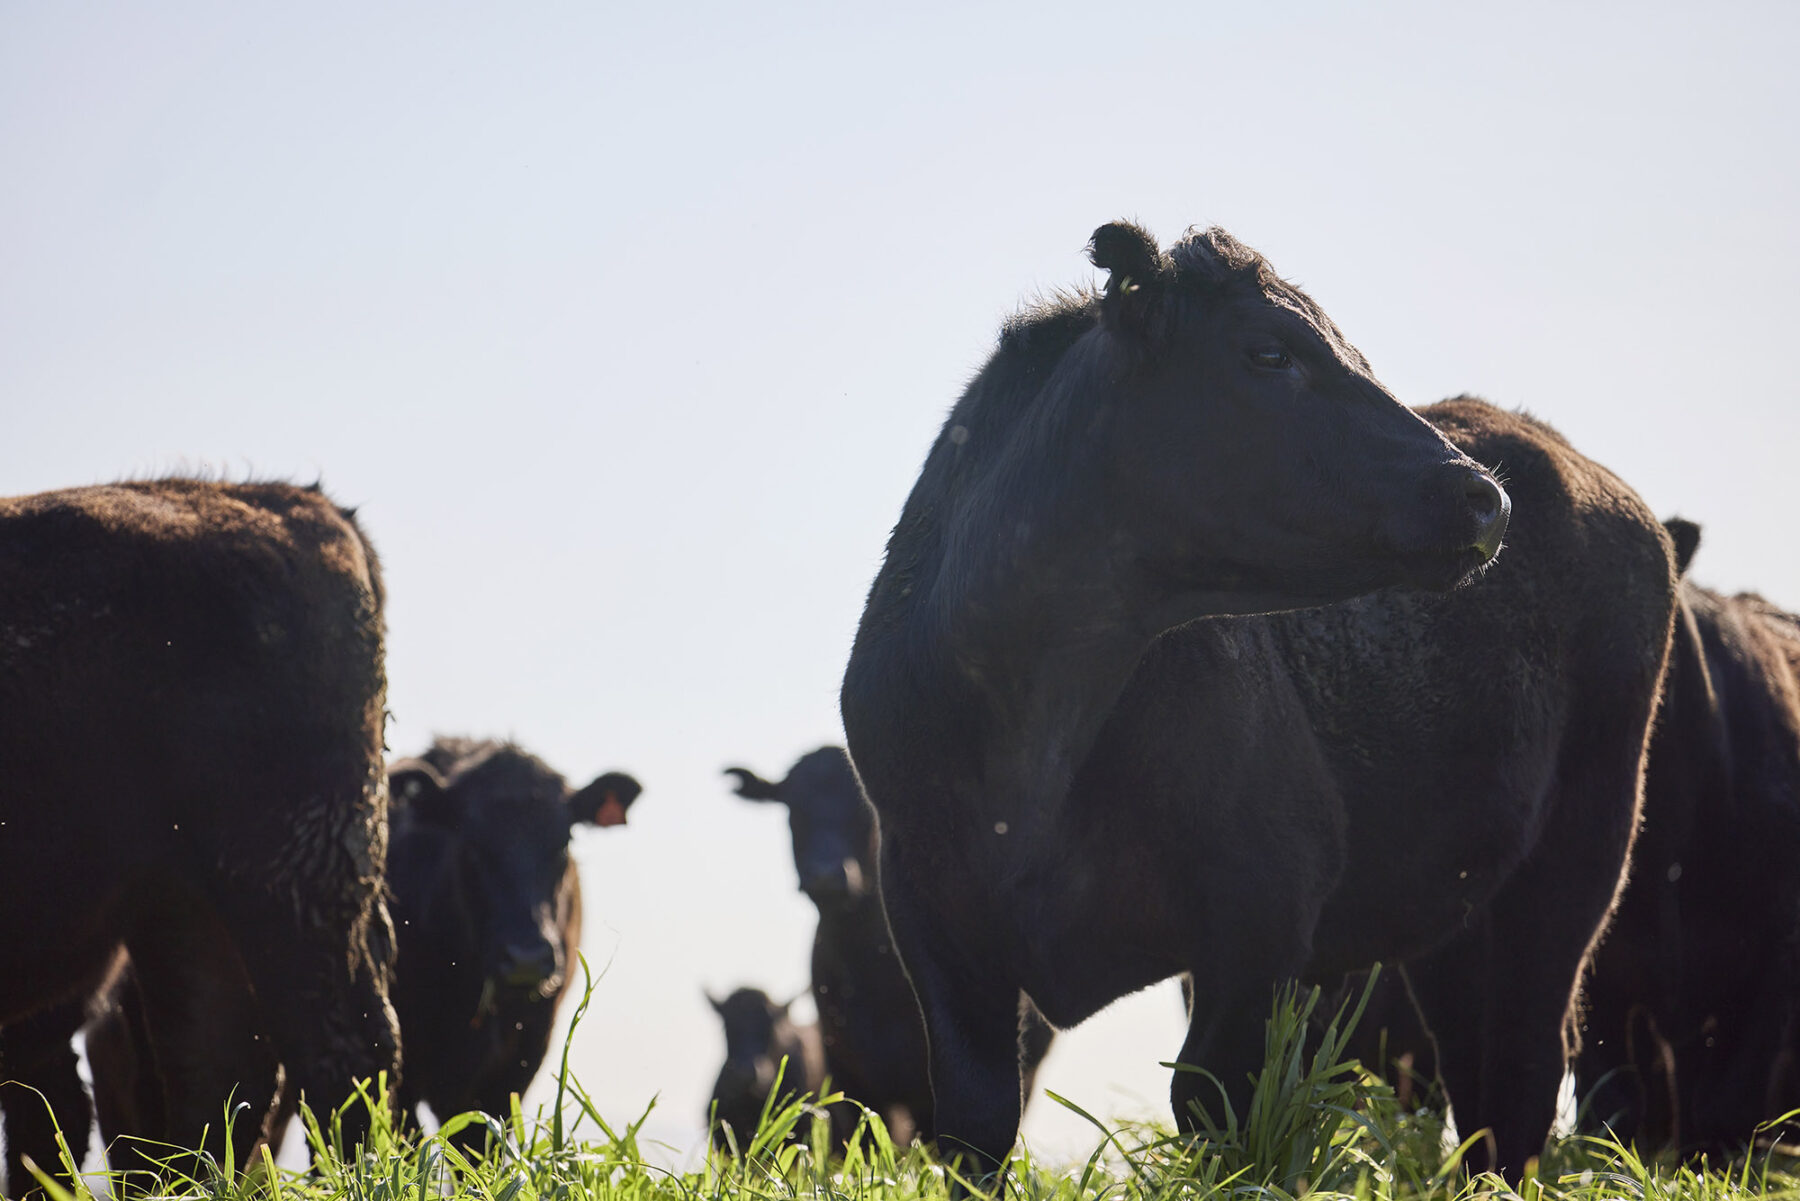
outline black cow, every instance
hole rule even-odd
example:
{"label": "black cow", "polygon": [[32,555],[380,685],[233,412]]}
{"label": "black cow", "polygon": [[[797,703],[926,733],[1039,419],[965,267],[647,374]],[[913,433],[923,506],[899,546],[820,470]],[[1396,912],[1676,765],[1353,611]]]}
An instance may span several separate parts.
{"label": "black cow", "polygon": [[[395,1069],[398,1037],[386,983],[392,936],[379,888],[385,859],[383,597],[375,555],[351,516],[316,488],[167,479],[0,499],[0,1020],[8,1062],[48,1077],[78,1156],[86,1146],[86,1104],[69,1093],[68,1029],[129,948],[159,1069],[154,1101],[173,1141],[223,1154],[222,1119],[228,1096],[244,1107],[233,1134],[240,1164],[268,1121],[276,1083],[260,1059],[218,1042],[220,982],[254,988],[260,1024],[287,1067],[289,1082],[319,1106],[339,1104],[357,1080]],[[22,1154],[51,1169],[56,1155],[24,1089],[0,1086],[9,1121],[9,1187],[23,1192]],[[352,1144],[366,1131],[367,1113],[353,1105],[344,1129]]]}
{"label": "black cow", "polygon": [[[794,859],[801,888],[816,905],[820,917],[812,946],[811,977],[826,1066],[834,1089],[882,1115],[894,1140],[904,1145],[914,1134],[929,1141],[934,1132],[924,1028],[898,957],[894,954],[876,883],[877,837],[873,812],[865,802],[845,751],[825,746],[802,756],[778,784],[739,766],[726,769],[736,780],[736,794],[752,801],[778,801],[789,809]],[[1052,1030],[1035,1012],[1028,1012],[1021,1034],[1025,1095],[1052,1039]],[[852,1113],[835,1114],[841,1136],[847,1136],[856,1121]]]}
{"label": "black cow", "polygon": [[[577,791],[540,760],[509,742],[439,738],[419,759],[395,763],[388,774],[394,799],[389,880],[398,945],[393,992],[407,1048],[400,1100],[409,1113],[424,1101],[440,1119],[472,1109],[505,1116],[511,1095],[527,1089],[547,1051],[558,1005],[574,980],[581,919],[579,876],[568,850],[572,827],[621,825],[642,787],[629,775],[609,771]],[[482,1130],[470,1127],[469,1140],[479,1140]]]}
{"label": "black cow", "polygon": [[[1759,1124],[1800,1107],[1800,792],[1800,619],[1753,595],[1721,596],[1684,579],[1660,708],[1647,759],[1642,822],[1626,886],[1609,930],[1593,956],[1584,997],[1584,1038],[1574,1068],[1587,1119],[1647,1149],[1729,1155],[1751,1140]],[[1383,975],[1357,1038],[1356,1051],[1369,1065],[1431,1081],[1437,1070],[1431,1038],[1405,992],[1403,969]],[[1667,523],[1683,574],[1699,542],[1698,526],[1677,518]]]}
{"label": "black cow", "polygon": [[[1723,596],[1684,580],[1663,708],[1651,741],[1644,810],[1631,879],[1609,934],[1596,955],[1588,988],[1587,1035],[1575,1072],[1593,1116],[1645,1146],[1725,1154],[1744,1146],[1760,1123],[1800,1107],[1800,649],[1800,618],[1754,595]],[[1698,542],[1698,526],[1671,521],[1684,568]]]}
{"label": "black cow", "polygon": [[[1016,1028],[1022,996],[1059,1027],[1075,1024],[1123,994],[1186,970],[1197,996],[1181,1059],[1214,1072],[1242,1114],[1275,982],[1335,977],[1377,959],[1417,955],[1413,978],[1438,1025],[1448,1087],[1468,1127],[1493,1129],[1492,1163],[1516,1175],[1543,1145],[1569,1050],[1571,999],[1592,939],[1610,909],[1636,821],[1644,749],[1675,608],[1669,540],[1635,494],[1541,423],[1464,398],[1414,413],[1393,398],[1315,304],[1222,230],[1190,234],[1165,256],[1142,231],[1121,223],[1094,234],[1093,261],[1111,274],[1103,295],[1070,297],[1008,324],[995,354],[952,411],[895,528],[855,640],[841,695],[850,754],[881,823],[883,902],[928,1029],[939,1144],[993,1173],[1014,1141],[1021,1111]],[[1203,1076],[1176,1073],[1171,1098],[1183,1126],[1221,1102]],[[1476,462],[1504,463],[1517,513],[1493,477]]]}
{"label": "black cow", "polygon": [[[762,990],[740,987],[723,1000],[707,997],[724,1024],[727,1047],[726,1059],[716,1080],[709,1107],[713,1145],[722,1150],[745,1150],[758,1129],[764,1108],[780,1074],[781,1090],[774,1100],[776,1109],[803,1093],[820,1094],[825,1072],[819,1027],[813,1024],[796,1026],[788,1017],[789,1004],[777,1004]],[[805,1136],[804,1122],[789,1133],[792,1140]]]}

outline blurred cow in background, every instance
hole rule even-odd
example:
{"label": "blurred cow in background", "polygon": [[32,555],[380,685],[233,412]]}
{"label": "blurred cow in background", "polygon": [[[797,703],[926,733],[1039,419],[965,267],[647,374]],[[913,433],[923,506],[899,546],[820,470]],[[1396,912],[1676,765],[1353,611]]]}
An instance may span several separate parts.
{"label": "blurred cow in background", "polygon": [[[708,994],[708,1000],[724,1025],[727,1047],[726,1060],[716,1080],[709,1109],[713,1145],[721,1150],[745,1151],[758,1130],[761,1118],[779,1076],[781,1087],[771,1107],[772,1113],[801,1093],[820,1094],[825,1074],[819,1026],[814,1024],[794,1025],[787,1013],[793,1001],[778,1005],[763,990],[739,987],[722,1001]],[[854,1125],[853,1118],[843,1130],[836,1129],[843,1119],[833,1113],[834,1131],[842,1139]],[[789,1138],[805,1137],[805,1122],[791,1130]]]}
{"label": "blurred cow in background", "polygon": [[409,1113],[424,1101],[440,1120],[471,1109],[505,1116],[511,1094],[525,1092],[546,1055],[558,1006],[574,980],[581,925],[580,885],[568,845],[575,826],[621,826],[642,787],[630,775],[608,771],[577,791],[538,758],[509,742],[440,737],[420,758],[393,763],[388,776],[394,800],[389,880],[398,944],[394,998],[407,1048],[399,1100]]}
{"label": "blurred cow in background", "polygon": [[[801,756],[781,782],[772,782],[743,767],[727,768],[740,798],[781,803],[788,807],[794,859],[801,887],[818,909],[819,919],[811,956],[812,988],[818,1011],[826,1067],[833,1088],[882,1115],[896,1143],[933,1136],[933,1112],[924,1029],[908,980],[893,950],[876,883],[877,841],[874,813],[864,800],[844,749],[828,745]],[[1033,1013],[1026,1017],[1021,1033],[1026,1095],[1053,1036],[1051,1028]]]}

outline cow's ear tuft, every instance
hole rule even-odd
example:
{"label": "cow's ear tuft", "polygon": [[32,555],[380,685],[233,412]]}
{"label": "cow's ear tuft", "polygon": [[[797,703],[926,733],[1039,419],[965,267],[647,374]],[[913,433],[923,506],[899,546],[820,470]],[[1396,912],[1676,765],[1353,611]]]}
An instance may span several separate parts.
{"label": "cow's ear tuft", "polygon": [[735,778],[734,792],[741,798],[757,801],[779,801],[780,786],[743,767],[729,767],[722,773]]}
{"label": "cow's ear tuft", "polygon": [[1109,273],[1101,305],[1104,323],[1117,334],[1134,341],[1154,340],[1160,333],[1171,266],[1149,233],[1134,223],[1121,221],[1104,225],[1095,230],[1087,246],[1090,262]]}
{"label": "cow's ear tuft", "polygon": [[608,826],[625,824],[627,811],[643,790],[641,784],[627,773],[612,771],[603,774],[572,795],[567,802],[570,824],[585,824]]}
{"label": "cow's ear tuft", "polygon": [[389,766],[387,774],[390,806],[407,810],[421,820],[447,822],[451,813],[447,785],[436,769],[422,759],[410,758],[396,761]]}
{"label": "cow's ear tuft", "polygon": [[1679,517],[1673,517],[1662,523],[1673,542],[1677,577],[1685,576],[1701,541],[1701,526],[1695,522]]}

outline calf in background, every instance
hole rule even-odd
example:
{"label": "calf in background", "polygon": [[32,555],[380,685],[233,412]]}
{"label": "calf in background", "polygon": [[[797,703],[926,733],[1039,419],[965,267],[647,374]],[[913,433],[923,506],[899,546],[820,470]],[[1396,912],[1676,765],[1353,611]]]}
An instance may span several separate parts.
{"label": "calf in background", "polygon": [[[823,1087],[825,1072],[819,1027],[815,1024],[795,1025],[787,1014],[792,1002],[777,1004],[764,991],[744,986],[721,1001],[708,994],[708,1000],[724,1025],[728,1053],[714,1085],[709,1108],[713,1146],[721,1150],[743,1151],[750,1146],[779,1074],[782,1087],[773,1104],[775,1110],[805,1092],[817,1096]],[[789,1133],[792,1138],[804,1136],[803,1124]]]}

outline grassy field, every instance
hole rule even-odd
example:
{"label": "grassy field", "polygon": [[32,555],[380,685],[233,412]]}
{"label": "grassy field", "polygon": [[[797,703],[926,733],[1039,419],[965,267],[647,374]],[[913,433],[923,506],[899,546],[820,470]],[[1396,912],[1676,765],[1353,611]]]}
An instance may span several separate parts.
{"label": "grassy field", "polygon": [[[1278,998],[1268,1026],[1265,1062],[1248,1113],[1210,1113],[1206,1133],[1178,1135],[1154,1125],[1106,1126],[1067,1099],[1051,1095],[1095,1124],[1095,1150],[1083,1164],[1049,1166],[1020,1153],[1012,1162],[1007,1191],[1026,1201],[1200,1201],[1210,1198],[1524,1198],[1722,1198],[1745,1196],[1800,1198],[1800,1161],[1769,1145],[1725,1165],[1649,1161],[1611,1139],[1577,1136],[1555,1140],[1516,1191],[1496,1177],[1466,1175],[1460,1160],[1470,1145],[1447,1147],[1442,1120],[1429,1110],[1405,1111],[1386,1084],[1342,1057],[1352,1012],[1314,1021],[1315,996]],[[465,1198],[487,1201],[599,1198],[635,1201],[947,1201],[962,1183],[954,1170],[918,1147],[896,1148],[877,1119],[867,1115],[843,1155],[831,1155],[822,1106],[837,1099],[799,1098],[768,1106],[752,1143],[735,1156],[715,1155],[690,1172],[667,1169],[639,1145],[644,1117],[625,1129],[608,1125],[568,1070],[565,1050],[554,1104],[531,1116],[515,1110],[505,1120],[473,1114],[454,1117],[430,1137],[406,1137],[386,1118],[386,1108],[366,1098],[378,1116],[372,1144],[356,1157],[344,1155],[330,1115],[322,1122],[301,1111],[316,1158],[311,1172],[290,1172],[266,1158],[249,1169],[201,1158],[161,1187],[159,1195],[256,1201],[403,1201],[407,1198]],[[104,1196],[114,1182],[90,1173],[73,1192],[43,1180],[54,1201]],[[463,1155],[446,1137],[479,1124],[487,1127],[485,1155]]]}

